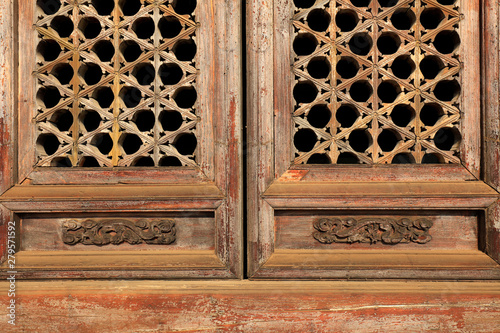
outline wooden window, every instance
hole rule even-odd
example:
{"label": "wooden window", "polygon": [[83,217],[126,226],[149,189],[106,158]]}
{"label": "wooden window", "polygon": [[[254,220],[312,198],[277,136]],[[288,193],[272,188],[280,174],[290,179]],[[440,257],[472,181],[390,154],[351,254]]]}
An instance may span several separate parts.
{"label": "wooden window", "polygon": [[2,222],[16,221],[16,268],[20,278],[107,278],[234,278],[242,275],[241,242],[241,168],[241,70],[240,29],[239,3],[213,2],[190,0],[20,0],[18,4],[18,51],[9,61],[19,64],[18,89],[12,97],[5,133],[10,137],[9,155],[2,155],[3,164],[12,167],[4,173]]}
{"label": "wooden window", "polygon": [[493,143],[481,141],[481,130],[497,115],[481,111],[481,71],[480,16],[481,1],[405,0],[337,1],[271,0],[263,2],[252,1],[247,12],[248,63],[249,199],[249,275],[255,279],[300,278],[305,279],[344,278],[491,279],[500,277],[497,211],[498,192],[488,186],[499,187],[490,177],[497,169],[490,156]]}

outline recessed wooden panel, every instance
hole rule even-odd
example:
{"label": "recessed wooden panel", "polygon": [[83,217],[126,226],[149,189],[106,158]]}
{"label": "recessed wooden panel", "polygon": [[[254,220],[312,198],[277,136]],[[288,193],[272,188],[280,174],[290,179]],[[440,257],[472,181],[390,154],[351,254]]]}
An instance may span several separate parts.
{"label": "recessed wooden panel", "polygon": [[[393,251],[402,250],[478,250],[478,216],[473,212],[416,212],[390,214],[378,212],[368,213],[364,212],[360,213],[312,212],[307,213],[301,212],[276,212],[276,249],[312,249],[335,250],[375,250],[379,252],[383,250]],[[398,223],[404,219],[411,222],[421,220],[430,221],[431,227],[424,234],[428,234],[431,238],[422,243],[411,241],[406,241],[397,242],[397,237],[393,237],[394,244],[389,244],[384,240],[373,238],[373,243],[355,241],[356,237],[367,237],[371,233],[383,233],[379,224],[385,222]],[[342,232],[351,236],[352,244],[345,237],[338,242],[327,243],[318,241],[313,235],[320,234],[314,225],[325,219],[329,220],[338,219],[345,221],[352,219],[356,221],[374,221],[362,227],[362,233],[351,233],[345,228]]]}
{"label": "recessed wooden panel", "polygon": [[[125,215],[121,214],[105,215],[91,215],[63,216],[59,215],[55,216],[33,215],[23,218],[21,222],[21,251],[28,251],[114,251],[137,250],[215,250],[215,226],[213,213],[184,212],[186,213],[162,213],[151,215]],[[86,245],[81,242],[71,245],[64,242],[64,225],[72,221],[80,224],[86,221],[104,222],[104,228],[109,228],[113,221],[136,223],[140,221],[172,221],[175,226],[175,238],[170,244],[149,244],[145,241],[139,240],[137,244],[132,244],[125,239],[119,244],[93,245]]]}

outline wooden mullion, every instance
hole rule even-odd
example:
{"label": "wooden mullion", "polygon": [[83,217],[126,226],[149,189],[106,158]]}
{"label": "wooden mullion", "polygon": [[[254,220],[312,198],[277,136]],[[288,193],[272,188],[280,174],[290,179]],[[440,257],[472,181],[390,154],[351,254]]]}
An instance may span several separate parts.
{"label": "wooden mullion", "polygon": [[[80,55],[79,50],[80,42],[79,38],[78,33],[73,33],[73,60],[71,63],[74,73],[73,80],[70,82],[73,86],[73,91],[74,99],[71,112],[73,116],[73,123],[71,127],[73,142],[73,146],[71,155],[70,159],[73,166],[78,166],[78,162],[79,148],[78,144],[80,128],[79,124],[80,104],[80,85],[81,83],[79,75],[80,63]],[[80,9],[78,4],[75,4],[73,8],[72,18],[75,28],[80,20]]]}
{"label": "wooden mullion", "polygon": [[112,105],[113,111],[113,122],[111,136],[113,143],[113,147],[111,151],[112,163],[113,166],[117,166],[119,162],[120,152],[120,148],[118,142],[120,135],[120,128],[118,119],[120,112],[120,102],[119,95],[121,86],[119,74],[120,68],[120,57],[119,53],[120,41],[120,32],[119,27],[120,21],[119,4],[119,0],[114,0],[115,6],[112,13],[114,26],[113,39],[113,43],[115,51],[113,64],[114,74],[113,86],[114,100]]}
{"label": "wooden mullion", "polygon": [[[154,134],[154,140],[153,159],[155,166],[159,166],[160,158],[159,137],[160,127],[159,120],[159,116],[161,109],[160,101],[157,97],[160,93],[160,83],[159,77],[155,72],[154,85],[154,91],[155,95],[154,102],[154,108],[155,124],[153,128]],[[156,72],[160,67],[160,57],[159,53],[160,41],[160,36],[159,32],[156,28],[153,37],[153,42],[155,47],[154,54],[154,67]],[[153,20],[156,26],[157,26],[161,16],[159,6],[155,2],[153,9]]]}

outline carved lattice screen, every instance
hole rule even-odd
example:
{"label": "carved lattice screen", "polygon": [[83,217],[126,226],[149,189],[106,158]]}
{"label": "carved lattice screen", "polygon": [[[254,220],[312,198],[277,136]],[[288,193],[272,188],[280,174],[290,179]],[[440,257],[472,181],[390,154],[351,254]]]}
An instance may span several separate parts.
{"label": "carved lattice screen", "polygon": [[197,74],[195,59],[197,47],[195,33],[197,25],[193,13],[196,6],[196,0],[38,0],[36,29],[39,39],[37,50],[37,112],[36,117],[38,166],[83,167],[116,166],[195,166],[195,153],[197,145],[196,126],[200,120],[196,111],[197,92],[195,87]]}
{"label": "carved lattice screen", "polygon": [[295,164],[412,163],[460,163],[458,155],[461,136],[459,130],[460,113],[459,106],[461,64],[457,52],[460,41],[458,30],[461,15],[455,0],[343,0],[333,1],[295,0],[293,41],[295,82],[293,88],[295,129],[294,134]]}

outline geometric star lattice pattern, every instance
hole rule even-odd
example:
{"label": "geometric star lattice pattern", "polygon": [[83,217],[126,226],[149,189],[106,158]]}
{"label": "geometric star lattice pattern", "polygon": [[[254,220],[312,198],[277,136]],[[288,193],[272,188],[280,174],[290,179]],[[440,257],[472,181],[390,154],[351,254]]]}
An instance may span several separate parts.
{"label": "geometric star lattice pattern", "polygon": [[294,0],[293,33],[293,61],[292,68],[295,80],[293,90],[294,105],[293,116],[294,123],[293,142],[295,154],[294,164],[357,164],[459,163],[459,149],[461,137],[459,130],[460,114],[459,106],[460,86],[460,62],[458,52],[460,41],[458,27],[461,16],[455,0],[316,0]]}
{"label": "geometric star lattice pattern", "polygon": [[36,30],[38,36],[37,55],[37,111],[35,117],[37,136],[37,166],[82,167],[148,166],[192,166],[196,164],[195,152],[197,147],[196,126],[200,120],[196,110],[196,27],[193,13],[197,0],[38,0]]}

